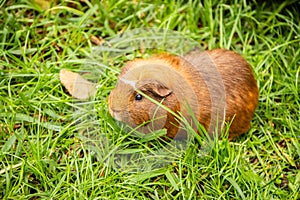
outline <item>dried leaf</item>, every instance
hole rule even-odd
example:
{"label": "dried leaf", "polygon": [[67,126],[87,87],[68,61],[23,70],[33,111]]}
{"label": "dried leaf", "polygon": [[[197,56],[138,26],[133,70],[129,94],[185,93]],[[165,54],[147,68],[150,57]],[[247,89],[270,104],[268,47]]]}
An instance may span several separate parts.
{"label": "dried leaf", "polygon": [[71,95],[73,97],[78,99],[85,100],[95,95],[96,91],[96,85],[93,83],[85,79],[77,73],[75,73],[65,69],[62,69],[60,72],[60,80],[61,82],[65,87]]}
{"label": "dried leaf", "polygon": [[97,45],[100,45],[104,43],[106,41],[102,38],[99,38],[95,36],[91,36],[90,38],[91,42]]}

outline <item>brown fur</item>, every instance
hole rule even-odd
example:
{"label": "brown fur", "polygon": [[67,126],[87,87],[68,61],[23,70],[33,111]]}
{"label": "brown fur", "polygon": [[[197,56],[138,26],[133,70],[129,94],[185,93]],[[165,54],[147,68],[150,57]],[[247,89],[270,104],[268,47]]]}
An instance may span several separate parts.
{"label": "brown fur", "polygon": [[[221,124],[224,119],[227,123],[233,120],[229,130],[229,138],[234,138],[249,130],[252,117],[258,102],[258,90],[257,85],[249,64],[240,55],[228,50],[217,49],[203,52],[195,51],[190,53],[183,57],[180,57],[168,54],[161,54],[148,59],[138,59],[128,62],[119,76],[119,81],[117,86],[111,93],[109,97],[109,110],[113,117],[124,122],[133,127],[135,127],[152,119],[154,115],[157,117],[162,116],[155,125],[155,128],[167,128],[167,136],[174,138],[180,126],[178,119],[155,103],[145,97],[140,101],[135,101],[135,94],[141,93],[161,103],[176,113],[182,113],[185,117],[189,115],[188,110],[184,108],[184,100],[187,100],[200,123],[209,131],[213,131],[215,126]],[[150,131],[148,123],[139,130],[146,133]],[[222,118],[222,104],[227,114]],[[219,106],[220,110],[215,108]]]}

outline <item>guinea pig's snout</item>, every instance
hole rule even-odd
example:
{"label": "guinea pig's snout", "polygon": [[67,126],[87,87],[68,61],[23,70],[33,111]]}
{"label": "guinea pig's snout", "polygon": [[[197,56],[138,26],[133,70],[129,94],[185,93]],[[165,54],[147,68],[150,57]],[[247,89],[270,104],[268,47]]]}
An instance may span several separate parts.
{"label": "guinea pig's snout", "polygon": [[122,121],[122,117],[120,116],[122,116],[121,111],[115,111],[110,108],[109,107],[109,112],[112,117],[118,121]]}
{"label": "guinea pig's snout", "polygon": [[113,97],[113,93],[111,93],[108,98],[108,110],[111,116],[115,119],[119,121],[123,121],[121,119],[121,111],[116,111],[118,110],[113,109],[113,103],[112,101]]}

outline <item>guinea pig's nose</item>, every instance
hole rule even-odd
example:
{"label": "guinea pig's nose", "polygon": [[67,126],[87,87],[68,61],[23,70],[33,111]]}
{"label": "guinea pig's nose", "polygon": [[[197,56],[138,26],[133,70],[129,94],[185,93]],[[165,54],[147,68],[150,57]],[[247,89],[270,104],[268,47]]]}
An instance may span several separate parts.
{"label": "guinea pig's nose", "polygon": [[109,106],[108,110],[111,116],[114,117],[114,112],[113,111]]}

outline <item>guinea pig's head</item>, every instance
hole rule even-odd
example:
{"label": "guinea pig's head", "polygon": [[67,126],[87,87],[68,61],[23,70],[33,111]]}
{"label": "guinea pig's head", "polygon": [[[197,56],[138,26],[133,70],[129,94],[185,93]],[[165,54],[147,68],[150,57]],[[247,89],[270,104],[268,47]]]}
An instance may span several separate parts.
{"label": "guinea pig's head", "polygon": [[[164,128],[167,128],[167,136],[174,138],[178,129],[179,123],[178,121],[172,113],[177,113],[180,109],[180,104],[173,90],[164,79],[168,79],[166,77],[162,79],[161,69],[163,66],[153,64],[143,63],[143,61],[135,61],[134,63],[130,62],[123,68],[121,73],[119,76],[117,85],[111,92],[109,96],[108,105],[110,114],[117,120],[125,123],[133,128],[139,127],[137,130],[144,133],[147,133]],[[142,62],[138,64],[137,62]]]}

